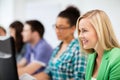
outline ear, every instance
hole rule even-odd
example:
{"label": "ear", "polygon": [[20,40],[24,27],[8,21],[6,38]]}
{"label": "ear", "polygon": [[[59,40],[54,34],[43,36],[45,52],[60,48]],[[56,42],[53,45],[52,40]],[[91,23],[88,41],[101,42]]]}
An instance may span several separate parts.
{"label": "ear", "polygon": [[33,37],[39,36],[39,33],[36,31],[35,31],[32,33]]}
{"label": "ear", "polygon": [[36,30],[35,32],[34,30],[32,33],[33,36],[36,36],[37,34]]}

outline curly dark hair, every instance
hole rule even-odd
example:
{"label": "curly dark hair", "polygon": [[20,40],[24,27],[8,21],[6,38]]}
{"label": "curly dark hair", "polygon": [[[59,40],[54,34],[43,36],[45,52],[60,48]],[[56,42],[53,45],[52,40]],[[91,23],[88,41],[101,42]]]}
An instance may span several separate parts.
{"label": "curly dark hair", "polygon": [[76,22],[81,13],[80,12],[77,8],[73,6],[70,6],[68,7],[64,10],[59,13],[58,16],[59,17],[67,18],[69,22],[70,25],[72,26],[76,25]]}

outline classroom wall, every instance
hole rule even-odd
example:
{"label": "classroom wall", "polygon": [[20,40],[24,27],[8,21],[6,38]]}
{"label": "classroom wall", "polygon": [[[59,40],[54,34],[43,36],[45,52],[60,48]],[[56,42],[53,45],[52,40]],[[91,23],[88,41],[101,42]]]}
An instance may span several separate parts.
{"label": "classroom wall", "polygon": [[81,11],[82,14],[89,10],[94,9],[99,9],[103,10],[107,13],[110,18],[114,28],[115,33],[120,43],[120,26],[119,28],[120,22],[120,8],[119,10],[120,4],[119,6],[120,1],[118,0],[63,0],[65,1],[61,0],[0,0],[0,24],[1,24],[6,28],[8,28],[8,26],[12,21],[17,20],[21,20],[23,22],[30,19],[37,19],[41,21],[44,25],[46,30],[45,35],[45,39],[54,47],[58,46],[56,45],[61,41],[58,41],[56,36],[55,33],[54,29],[52,27],[53,24],[55,23],[57,15],[60,11],[64,9],[69,5],[74,5],[78,7]]}

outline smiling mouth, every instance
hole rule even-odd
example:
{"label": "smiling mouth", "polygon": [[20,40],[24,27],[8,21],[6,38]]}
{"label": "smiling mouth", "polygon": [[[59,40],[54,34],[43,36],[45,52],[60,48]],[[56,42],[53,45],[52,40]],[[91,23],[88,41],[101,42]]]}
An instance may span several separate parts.
{"label": "smiling mouth", "polygon": [[82,40],[83,45],[87,44],[88,42],[88,40]]}

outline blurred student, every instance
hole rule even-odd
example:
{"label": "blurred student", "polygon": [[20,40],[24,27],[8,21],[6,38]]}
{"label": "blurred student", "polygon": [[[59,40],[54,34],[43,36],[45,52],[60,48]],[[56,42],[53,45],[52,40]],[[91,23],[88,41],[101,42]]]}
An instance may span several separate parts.
{"label": "blurred student", "polygon": [[80,50],[78,39],[75,39],[74,34],[74,32],[76,28],[76,23],[77,19],[80,15],[80,14],[79,10],[75,7],[73,6],[69,6],[69,7],[59,13],[57,18],[56,23],[54,26],[58,40],[61,40],[61,42],[54,50],[50,61],[48,66],[45,71],[34,76],[35,77],[39,80],[84,80],[85,74],[86,63],[86,59],[84,55],[81,55],[83,54],[79,52]]}
{"label": "blurred student", "polygon": [[117,40],[113,30],[112,27],[111,23],[108,16],[107,15],[104,11],[100,10],[92,10],[86,13],[82,16],[78,18],[77,25],[77,29],[78,27],[80,41],[81,49],[88,53],[89,53],[89,56],[86,71],[86,75],[85,80],[120,80],[120,46]]}
{"label": "blurred student", "polygon": [[12,22],[9,26],[10,31],[10,35],[14,38],[15,42],[16,54],[16,59],[18,63],[23,57],[25,52],[25,43],[24,45],[22,34],[21,34],[23,30],[23,24],[19,21],[16,21]]}
{"label": "blurred student", "polygon": [[0,36],[5,36],[6,35],[6,31],[1,25],[0,27]]}
{"label": "blurred student", "polygon": [[20,77],[23,74],[27,73],[32,75],[40,72],[44,70],[47,65],[49,60],[51,56],[51,54],[53,50],[51,47],[46,41],[43,36],[44,36],[44,27],[41,22],[40,22],[37,20],[28,20],[30,21],[26,21],[24,26],[22,34],[23,36],[23,41],[27,43],[26,46],[26,52],[24,58],[19,62],[18,67],[18,72]]}

